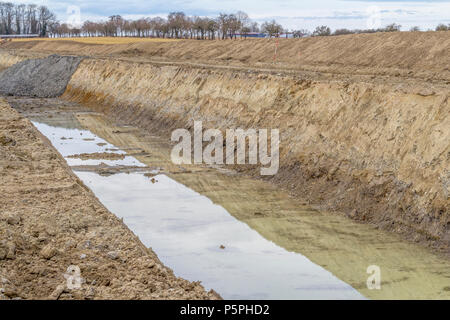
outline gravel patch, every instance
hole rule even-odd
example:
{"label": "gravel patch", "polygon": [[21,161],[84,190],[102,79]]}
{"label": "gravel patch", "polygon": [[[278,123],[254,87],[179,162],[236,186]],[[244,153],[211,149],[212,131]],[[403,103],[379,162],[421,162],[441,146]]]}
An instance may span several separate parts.
{"label": "gravel patch", "polygon": [[83,57],[52,55],[48,57],[40,59],[31,59],[20,62],[0,72],[0,94],[4,95],[23,96],[41,97],[42,98],[59,96],[63,94],[72,75],[76,70]]}

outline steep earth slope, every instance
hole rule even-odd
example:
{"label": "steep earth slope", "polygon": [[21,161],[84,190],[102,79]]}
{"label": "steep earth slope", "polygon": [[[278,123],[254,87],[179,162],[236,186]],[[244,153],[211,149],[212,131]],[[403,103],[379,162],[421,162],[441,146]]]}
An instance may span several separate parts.
{"label": "steep earth slope", "polygon": [[[7,45],[23,53],[64,52],[90,53],[94,56],[81,62],[62,97],[89,105],[108,114],[118,121],[129,122],[168,136],[173,128],[191,128],[194,120],[203,120],[204,126],[223,130],[235,127],[252,128],[279,128],[281,135],[281,169],[271,180],[316,205],[345,213],[350,217],[401,233],[417,241],[426,240],[447,250],[450,242],[449,199],[450,174],[449,166],[450,148],[449,57],[450,41],[449,32],[406,33],[401,32],[279,41],[279,59],[273,64],[273,39],[240,41],[182,41],[171,43],[142,43],[123,46],[108,46],[77,44],[69,41],[12,43]],[[256,175],[256,169],[245,166],[237,169]],[[106,54],[113,56],[108,58],[99,57]]]}
{"label": "steep earth slope", "polygon": [[[103,45],[87,44],[71,41],[42,41],[10,42],[0,47],[6,49],[31,50],[35,52],[62,53],[117,56],[170,61],[186,61],[192,63],[203,63],[211,65],[235,65],[244,67],[281,68],[287,70],[308,70],[316,72],[326,72],[338,75],[347,74],[371,74],[410,78],[415,77],[427,80],[450,80],[450,56],[448,52],[450,45],[450,31],[445,32],[401,32],[349,35],[330,37],[318,37],[298,39],[258,39],[210,41],[144,42],[128,44]],[[275,46],[277,46],[277,55],[274,61]]]}
{"label": "steep earth slope", "polygon": [[[199,283],[194,283],[175,277],[172,271],[163,265],[152,250],[145,247],[139,240],[123,223],[103,206],[92,193],[71,171],[63,159],[29,121],[20,115],[0,98],[0,191],[2,195],[0,201],[0,300],[18,298],[27,299],[209,299],[219,297],[211,292],[207,293]],[[67,271],[70,266],[80,267],[81,287],[72,289],[67,286],[67,275],[74,275]]]}
{"label": "steep earth slope", "polygon": [[449,173],[450,107],[447,87],[422,88],[417,86],[304,80],[291,76],[144,64],[93,59],[83,61],[73,76],[64,95],[65,98],[88,104],[118,119],[167,134],[173,129],[181,127],[191,128],[194,120],[203,120],[204,127],[222,129],[237,127],[248,128],[279,128],[281,135],[280,157],[281,169],[273,180],[324,207],[344,212],[356,219],[373,222],[390,229],[401,231],[418,239],[422,237],[437,240],[447,245],[450,240],[449,233],[448,196],[450,181]]}

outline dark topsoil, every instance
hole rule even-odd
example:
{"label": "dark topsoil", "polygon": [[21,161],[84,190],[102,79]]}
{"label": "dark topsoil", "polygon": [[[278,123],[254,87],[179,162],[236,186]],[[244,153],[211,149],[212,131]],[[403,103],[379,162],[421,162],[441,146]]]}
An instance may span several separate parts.
{"label": "dark topsoil", "polygon": [[0,72],[0,94],[4,95],[42,97],[56,97],[63,94],[71,77],[76,70],[83,57],[52,55],[48,57],[40,59],[31,59],[20,62]]}

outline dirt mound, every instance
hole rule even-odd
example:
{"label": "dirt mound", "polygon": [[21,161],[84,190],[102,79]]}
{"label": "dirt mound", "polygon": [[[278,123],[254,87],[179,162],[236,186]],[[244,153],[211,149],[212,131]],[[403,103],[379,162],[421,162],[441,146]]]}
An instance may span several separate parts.
{"label": "dirt mound", "polygon": [[[94,195],[72,172],[63,159],[44,137],[33,126],[30,121],[21,116],[0,99],[0,160],[1,176],[0,191],[2,195],[0,199],[0,299],[192,299],[212,299],[219,297],[212,291],[208,293],[198,282],[192,282],[176,277],[171,270],[163,265],[153,251],[145,247],[123,222],[107,210]],[[80,284],[73,288],[67,285],[68,275],[77,275],[69,272],[77,268]]]}
{"label": "dirt mound", "polygon": [[[283,68],[290,70],[305,70],[343,74],[373,74],[450,80],[450,54],[450,32],[395,32],[385,33],[350,35],[296,39],[255,39],[215,41],[206,41],[188,40],[172,42],[144,42],[128,44],[97,45],[68,41],[37,41],[11,42],[2,46],[2,48],[17,49],[25,49],[33,51],[58,52],[92,55],[114,55],[130,57],[130,53],[143,58],[221,65],[234,65],[246,67]],[[274,61],[275,45],[278,45],[276,61]]]}
{"label": "dirt mound", "polygon": [[6,95],[44,97],[56,97],[62,95],[72,75],[75,71],[82,58],[78,57],[52,55],[48,57],[40,59],[32,59],[19,62],[0,73],[0,94]]}

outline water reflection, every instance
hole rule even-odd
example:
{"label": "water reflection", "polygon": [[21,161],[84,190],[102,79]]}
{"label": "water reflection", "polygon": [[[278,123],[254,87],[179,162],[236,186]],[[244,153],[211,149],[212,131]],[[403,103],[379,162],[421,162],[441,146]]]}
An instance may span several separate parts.
{"label": "water reflection", "polygon": [[[152,156],[134,156],[139,165],[162,167],[169,176],[158,175],[154,184],[148,178],[138,173],[101,177],[93,173],[77,172],[91,180],[84,180],[98,195],[103,194],[101,201],[122,210],[109,209],[125,220],[147,245],[152,246],[164,262],[174,270],[176,274],[192,280],[202,280],[207,287],[211,286],[225,297],[265,297],[282,298],[329,297],[333,298],[362,297],[350,288],[355,288],[366,297],[376,299],[450,299],[450,263],[421,247],[401,240],[398,236],[378,230],[369,225],[358,224],[342,216],[308,208],[270,184],[243,177],[230,176],[213,170],[194,167],[180,168],[171,164],[167,146],[157,138],[140,131],[126,130],[110,123],[98,114],[74,114],[72,110],[47,118],[41,114],[38,118],[40,127],[58,148],[69,148],[63,154],[94,152],[118,147],[123,150],[134,149],[148,151]],[[88,133],[83,133],[90,141],[75,139],[77,131],[73,131],[73,140],[77,140],[72,150],[71,143],[61,145],[56,137],[68,135],[65,131],[54,132],[56,126],[74,129],[90,128]],[[382,273],[382,290],[369,290],[366,285],[368,265],[379,265]],[[229,220],[223,220],[222,214],[241,226],[229,227]],[[60,108],[59,100],[54,100],[52,108]],[[266,243],[254,242],[252,234]],[[183,239],[186,233],[192,237],[190,241]],[[98,149],[98,142],[109,143]],[[196,242],[200,251],[191,249]],[[254,252],[252,244],[257,244],[258,248]],[[45,123],[50,127],[41,126]]]}
{"label": "water reflection", "polygon": [[200,280],[208,288],[212,288],[228,299],[355,299],[363,297],[350,286],[339,280],[329,272],[316,265],[300,254],[289,252],[264,238],[246,224],[234,218],[222,207],[215,204],[209,199],[164,175],[154,176],[157,182],[153,183],[146,177],[138,173],[121,174],[105,177],[89,172],[77,172],[78,176],[84,181],[106,207],[120,217],[140,239],[143,243],[155,250],[162,262],[172,268],[176,274],[190,280]]}

